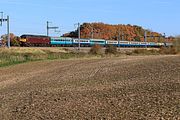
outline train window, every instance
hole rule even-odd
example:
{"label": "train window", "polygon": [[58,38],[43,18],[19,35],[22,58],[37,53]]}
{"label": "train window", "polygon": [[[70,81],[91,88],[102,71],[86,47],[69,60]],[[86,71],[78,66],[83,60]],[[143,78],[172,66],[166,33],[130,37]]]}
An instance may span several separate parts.
{"label": "train window", "polygon": [[80,42],[87,42],[89,41],[83,40]]}
{"label": "train window", "polygon": [[123,44],[128,44],[128,42],[119,42]]}
{"label": "train window", "polygon": [[104,41],[93,41],[96,43],[104,43]]}
{"label": "train window", "polygon": [[109,44],[116,44],[118,42],[114,41],[108,41]]}
{"label": "train window", "polygon": [[26,38],[28,36],[26,35],[22,35],[21,38]]}

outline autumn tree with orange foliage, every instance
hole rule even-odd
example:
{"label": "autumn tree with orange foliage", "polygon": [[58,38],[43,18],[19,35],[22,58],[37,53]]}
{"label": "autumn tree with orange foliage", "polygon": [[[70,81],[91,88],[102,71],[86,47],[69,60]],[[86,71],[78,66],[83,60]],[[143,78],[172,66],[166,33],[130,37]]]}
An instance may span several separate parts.
{"label": "autumn tree with orange foliage", "polygon": [[[128,25],[119,24],[117,25],[113,25],[101,23],[83,23],[81,26],[81,38],[92,38],[99,39],[112,40],[116,40],[121,39],[119,40],[137,41],[144,41],[144,37],[145,29],[144,30],[141,26],[133,25],[128,24]],[[150,31],[152,30],[146,30],[147,32],[147,37],[148,35],[147,41],[150,42],[165,42],[165,39],[164,39],[162,34],[155,32]],[[66,37],[70,37],[77,38],[78,36],[78,31],[76,30],[69,33],[62,35]],[[166,41],[171,41],[174,39],[166,39]]]}
{"label": "autumn tree with orange foliage", "polygon": [[[10,33],[10,39],[11,43],[10,41],[12,47],[13,46],[20,46],[20,40],[19,42],[20,37],[17,36],[12,33]],[[6,46],[7,45],[8,37],[6,33],[5,35],[3,35],[1,36],[2,40],[2,46]]]}

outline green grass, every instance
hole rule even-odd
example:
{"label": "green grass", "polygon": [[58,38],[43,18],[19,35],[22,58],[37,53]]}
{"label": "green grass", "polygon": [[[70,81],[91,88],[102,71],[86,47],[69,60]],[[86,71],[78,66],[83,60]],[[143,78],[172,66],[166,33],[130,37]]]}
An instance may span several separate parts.
{"label": "green grass", "polygon": [[22,54],[16,53],[0,53],[0,67],[7,66],[15,64],[22,63],[30,61],[35,61],[43,59],[43,57],[42,59],[39,55],[35,55],[27,53],[20,53]]}
{"label": "green grass", "polygon": [[89,54],[90,53],[85,53],[73,52],[66,49],[56,48],[22,48],[18,47],[16,48],[9,48],[11,49],[4,48],[0,48],[0,67],[2,67],[14,65],[27,62],[36,61],[50,60],[54,60],[59,59],[59,60],[72,59],[79,59],[96,58],[100,58],[104,56]]}
{"label": "green grass", "polygon": [[[8,66],[17,64],[22,63],[33,61],[50,60],[61,59],[65,59],[90,58],[99,58],[114,57],[118,57],[124,54],[121,53],[113,54],[112,55],[103,53],[102,54],[101,47],[97,46],[91,48],[90,53],[86,53],[72,52],[66,49],[58,48],[20,48],[20,47],[8,49],[6,48],[0,48],[0,67]],[[174,54],[179,53],[179,42],[178,40],[178,45],[176,41],[176,46],[172,48],[163,48],[159,50],[160,49],[137,49],[131,52],[126,52],[125,55],[151,55],[170,54]]]}
{"label": "green grass", "polygon": [[78,58],[82,58],[86,56],[84,53],[76,53],[65,51],[67,52],[65,52],[61,50],[57,50],[59,51],[52,49],[43,49],[43,50],[36,48],[26,48],[22,49],[14,48],[8,49],[4,48],[0,48],[0,67],[8,66],[16,64],[28,62],[33,61],[49,60],[62,59]]}

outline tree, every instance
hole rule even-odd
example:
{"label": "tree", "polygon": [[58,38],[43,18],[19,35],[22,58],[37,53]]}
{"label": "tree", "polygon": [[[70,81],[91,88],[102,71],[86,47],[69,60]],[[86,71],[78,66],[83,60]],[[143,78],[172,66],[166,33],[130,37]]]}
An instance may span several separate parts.
{"label": "tree", "polygon": [[[132,41],[133,40],[140,41],[144,41],[144,38],[143,38],[145,31],[141,26],[133,25],[127,24],[129,25],[117,24],[119,25],[114,25],[102,23],[85,23],[80,26],[81,28],[81,38],[91,38],[91,37],[93,33],[93,38],[98,39],[115,40],[117,40],[117,36],[119,36],[119,31],[124,34],[123,39],[124,37],[124,40]],[[63,36],[68,37],[78,37],[78,30],[76,30],[69,33],[63,35]],[[153,35],[154,36],[161,36],[161,34],[160,33],[154,32],[151,30],[147,29],[147,35],[149,36]],[[158,40],[158,38],[152,38],[148,37],[148,41],[157,42]]]}
{"label": "tree", "polygon": [[136,41],[141,41],[141,38],[139,36],[135,36],[134,39]]}
{"label": "tree", "polygon": [[12,39],[11,40],[11,46],[20,46],[20,40],[19,42],[20,38],[16,36]]}
{"label": "tree", "polygon": [[112,45],[108,45],[106,48],[105,53],[108,54],[116,54],[117,52],[117,47],[116,47]]}
{"label": "tree", "polygon": [[[11,46],[20,46],[20,42],[19,39],[21,39],[17,36],[16,36],[12,33],[10,33],[10,36]],[[9,35],[5,34],[1,36],[2,40],[2,45],[5,46],[7,45],[8,37],[8,36]]]}

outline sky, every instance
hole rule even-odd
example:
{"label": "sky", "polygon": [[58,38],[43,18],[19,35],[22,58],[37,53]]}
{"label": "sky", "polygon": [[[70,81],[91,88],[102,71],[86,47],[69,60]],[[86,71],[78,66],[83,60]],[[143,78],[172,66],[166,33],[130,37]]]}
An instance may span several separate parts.
{"label": "sky", "polygon": [[[10,32],[14,34],[19,36],[23,34],[37,34],[46,35],[46,21],[52,22],[48,25],[53,26],[58,26],[60,29],[56,30],[61,32],[55,32],[54,30],[50,30],[50,36],[58,36],[63,34],[74,30],[77,28],[76,23],[93,22],[101,22],[109,24],[125,24],[138,25],[143,27],[143,28],[158,32],[163,34],[164,32],[168,36],[175,36],[180,34],[180,4],[180,0],[0,0],[0,12],[4,12],[4,19],[8,14],[10,17]],[[3,26],[0,26],[0,35],[6,34],[6,23],[3,23]]]}

